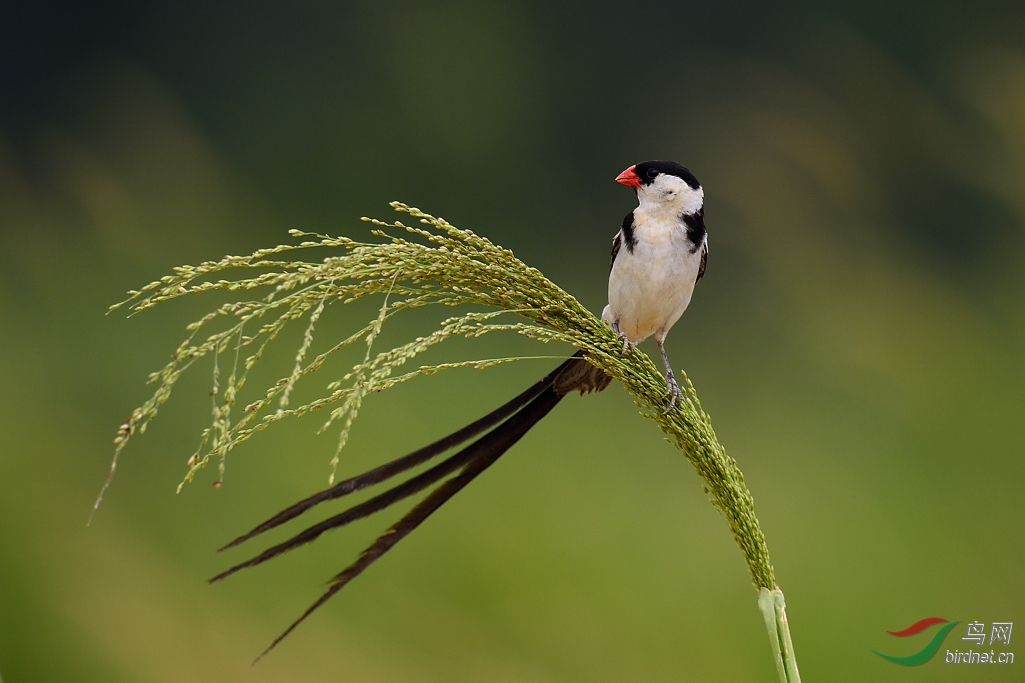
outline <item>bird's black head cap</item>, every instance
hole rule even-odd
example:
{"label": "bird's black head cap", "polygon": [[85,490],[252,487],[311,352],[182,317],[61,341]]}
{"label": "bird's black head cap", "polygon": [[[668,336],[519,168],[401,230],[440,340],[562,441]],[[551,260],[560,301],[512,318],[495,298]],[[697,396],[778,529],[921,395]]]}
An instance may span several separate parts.
{"label": "bird's black head cap", "polygon": [[700,184],[694,175],[685,167],[673,161],[663,160],[653,160],[635,164],[634,171],[643,185],[649,185],[658,175],[663,173],[676,176],[683,180],[690,187],[695,190],[699,189]]}

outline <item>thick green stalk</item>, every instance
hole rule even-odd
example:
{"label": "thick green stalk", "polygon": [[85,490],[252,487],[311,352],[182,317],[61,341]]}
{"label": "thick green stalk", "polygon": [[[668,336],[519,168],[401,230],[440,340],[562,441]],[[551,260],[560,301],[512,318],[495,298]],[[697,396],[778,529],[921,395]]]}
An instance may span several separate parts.
{"label": "thick green stalk", "polygon": [[794,653],[785,608],[785,601],[782,591],[778,588],[771,590],[763,587],[759,589],[758,604],[764,618],[770,641],[779,678],[781,683],[800,683],[800,678]]}

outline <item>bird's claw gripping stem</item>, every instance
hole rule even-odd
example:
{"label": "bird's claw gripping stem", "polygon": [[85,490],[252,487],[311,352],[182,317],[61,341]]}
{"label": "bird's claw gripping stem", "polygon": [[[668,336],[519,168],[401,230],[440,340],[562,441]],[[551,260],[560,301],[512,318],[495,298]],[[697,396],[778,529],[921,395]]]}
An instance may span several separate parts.
{"label": "bird's claw gripping stem", "polygon": [[669,404],[662,414],[664,415],[670,412],[684,398],[683,393],[676,379],[662,340],[656,337],[656,342],[664,363],[667,388],[663,398],[668,397],[670,398]]}
{"label": "bird's claw gripping stem", "polygon": [[669,404],[662,413],[664,415],[669,413],[677,404],[683,400],[683,393],[678,383],[672,370],[668,370],[666,377],[667,390],[662,398],[670,397]]}
{"label": "bird's claw gripping stem", "polygon": [[630,341],[628,337],[619,330],[618,322],[614,321],[612,323],[612,329],[623,343],[623,347],[620,354],[620,357],[625,356],[628,351],[636,348],[636,344]]}

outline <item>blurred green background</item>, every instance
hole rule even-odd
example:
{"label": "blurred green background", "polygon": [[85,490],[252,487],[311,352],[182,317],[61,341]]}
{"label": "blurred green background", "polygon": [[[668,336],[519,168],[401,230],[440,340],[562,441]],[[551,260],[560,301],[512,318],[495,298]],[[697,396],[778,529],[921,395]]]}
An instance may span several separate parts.
{"label": "blurred green background", "polygon": [[[118,424],[150,394],[145,375],[165,364],[188,323],[216,303],[184,300],[137,317],[103,316],[108,305],[171,268],[287,241],[288,228],[366,236],[361,214],[390,218],[386,201],[401,199],[501,242],[598,312],[603,307],[610,240],[635,199],[611,179],[627,165],[649,158],[673,158],[692,168],[705,187],[711,257],[693,305],[669,337],[670,355],[692,377],[725,447],[745,471],[787,601],[798,659],[805,681],[1012,681],[1024,665],[952,667],[938,658],[918,668],[896,667],[871,653],[909,654],[925,642],[885,635],[923,617],[1025,623],[1025,465],[1025,5],[1016,2],[710,3],[351,3],[300,0],[290,3],[0,3],[0,669],[5,681],[380,681],[447,682],[775,681],[767,639],[741,556],[689,465],[636,410],[621,388],[565,402],[494,467],[312,618],[255,668],[248,664],[390,520],[376,517],[212,588],[203,582],[250,549],[219,557],[213,549],[287,504],[325,485],[335,441],[308,421],[269,430],[231,455],[223,489],[209,487],[214,471],[173,495],[209,412],[209,366],[185,380],[151,429],[126,450],[116,479],[90,529],[84,523],[108,468]],[[342,455],[343,476],[399,455],[474,418],[543,374],[555,361],[530,361],[483,372],[455,370],[370,398]],[[441,349],[438,359],[565,351],[496,337]],[[359,310],[329,309],[315,351],[371,316],[374,304]],[[392,324],[381,343],[402,341],[449,313],[432,310]],[[274,371],[289,367],[295,334],[267,362]],[[305,388],[313,396],[342,372],[344,362]],[[964,649],[960,625],[945,646]]]}

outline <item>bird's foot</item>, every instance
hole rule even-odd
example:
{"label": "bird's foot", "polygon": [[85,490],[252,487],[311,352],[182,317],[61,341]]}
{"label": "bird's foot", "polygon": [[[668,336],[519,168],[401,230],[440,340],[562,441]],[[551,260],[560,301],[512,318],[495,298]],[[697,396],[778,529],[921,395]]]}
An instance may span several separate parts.
{"label": "bird's foot", "polygon": [[668,370],[666,377],[667,389],[662,398],[669,398],[669,404],[661,415],[666,415],[679,403],[684,399],[683,393],[676,379],[672,370]]}
{"label": "bird's foot", "polygon": [[621,351],[620,357],[625,356],[627,352],[632,350],[636,348],[636,344],[632,342],[624,335],[620,335],[620,337],[623,341],[623,347]]}
{"label": "bird's foot", "polygon": [[625,356],[627,352],[636,348],[636,344],[630,341],[628,337],[623,333],[620,330],[617,322],[612,322],[612,329],[623,343],[623,347],[620,354],[620,357]]}

